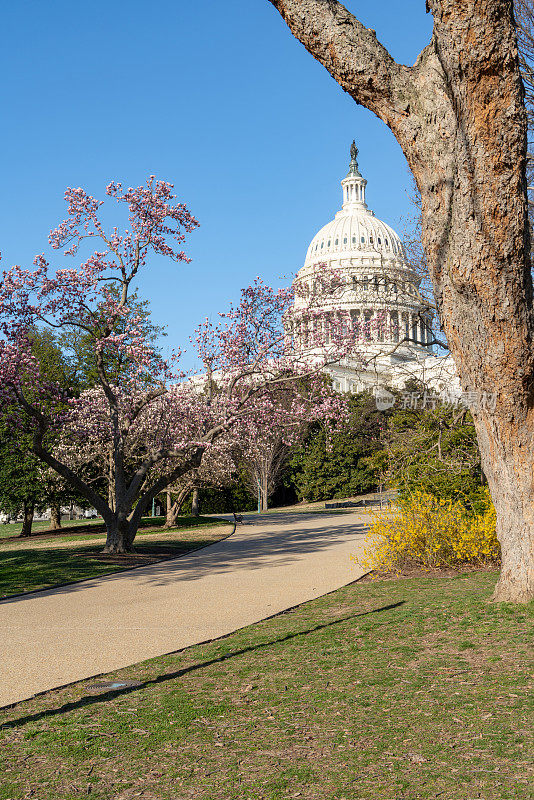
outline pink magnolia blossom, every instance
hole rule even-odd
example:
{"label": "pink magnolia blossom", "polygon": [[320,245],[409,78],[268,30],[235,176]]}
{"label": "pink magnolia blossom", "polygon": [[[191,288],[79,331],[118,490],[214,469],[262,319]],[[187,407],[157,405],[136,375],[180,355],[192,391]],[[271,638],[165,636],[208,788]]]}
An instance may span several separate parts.
{"label": "pink magnolia blossom", "polygon": [[[333,309],[342,287],[337,276],[320,271],[308,282],[275,291],[258,279],[242,292],[240,300],[213,323],[207,320],[199,326],[193,341],[203,367],[198,375],[186,375],[180,368],[180,350],[165,361],[154,343],[152,326],[135,301],[133,280],[154,253],[185,264],[189,261],[182,249],[184,238],[199,224],[182,203],[177,204],[172,185],[151,177],[143,187],[125,189],[113,182],[106,189],[108,198],[128,208],[128,230],[107,232],[100,218],[101,203],[81,189],[67,189],[68,216],[50,235],[51,246],[72,258],[87,244],[98,247],[78,266],[52,270],[44,255],[38,255],[31,270],[16,266],[5,272],[0,287],[0,401],[12,416],[14,424],[33,431],[33,449],[37,456],[87,499],[104,518],[108,532],[107,551],[130,551],[142,515],[159,492],[192,473],[198,474],[205,456],[207,468],[214,448],[228,448],[233,438],[252,441],[269,428],[275,428],[288,444],[304,421],[318,415],[335,417],[341,401],[329,390],[321,370],[355,350],[358,338],[343,314],[334,313],[328,318],[329,344],[321,349],[313,335],[305,351],[296,346],[290,331],[294,316],[325,320],[324,299],[329,296]],[[50,381],[32,353],[31,331],[45,326],[61,332],[76,331],[86,342],[94,368],[95,384],[81,392]]]}

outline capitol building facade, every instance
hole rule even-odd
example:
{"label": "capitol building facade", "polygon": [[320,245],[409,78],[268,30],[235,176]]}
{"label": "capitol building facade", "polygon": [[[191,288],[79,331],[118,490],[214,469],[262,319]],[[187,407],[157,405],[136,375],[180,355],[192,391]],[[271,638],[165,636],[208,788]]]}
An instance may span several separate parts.
{"label": "capitol building facade", "polygon": [[366,203],[366,180],[360,173],[357,160],[358,151],[353,141],[348,175],[341,181],[342,206],[333,219],[318,231],[309,245],[304,265],[297,274],[296,282],[311,285],[318,270],[326,270],[335,275],[344,288],[334,303],[326,297],[320,301],[312,316],[306,313],[303,300],[297,295],[287,324],[293,347],[304,352],[308,349],[321,355],[319,342],[323,340],[325,354],[329,343],[326,325],[322,340],[316,334],[322,304],[325,317],[339,311],[349,320],[358,342],[355,354],[327,367],[335,389],[344,392],[354,392],[388,386],[403,389],[410,380],[421,382],[432,391],[457,396],[461,394],[455,366],[450,356],[436,355],[433,348],[432,311],[420,292],[421,278],[409,263],[401,240],[393,229],[375,216]]}

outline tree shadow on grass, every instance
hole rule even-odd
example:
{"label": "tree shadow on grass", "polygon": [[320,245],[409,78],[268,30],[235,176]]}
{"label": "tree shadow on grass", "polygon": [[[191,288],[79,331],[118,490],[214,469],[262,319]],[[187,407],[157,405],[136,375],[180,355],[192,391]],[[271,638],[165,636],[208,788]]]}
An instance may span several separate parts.
{"label": "tree shadow on grass", "polygon": [[[0,730],[16,728],[34,722],[53,717],[89,706],[114,700],[119,696],[124,695],[179,678],[185,675],[213,665],[218,664],[248,653],[260,651],[274,645],[283,643],[287,641],[338,625],[356,618],[395,609],[405,604],[403,600],[377,609],[357,613],[311,627],[304,630],[293,632],[267,642],[263,642],[245,647],[187,667],[160,675],[154,678],[143,681],[133,687],[118,688],[95,695],[91,695],[64,704],[58,708],[49,709],[0,724]],[[210,642],[199,643],[204,644],[217,642],[229,637],[233,632]],[[179,650],[174,653],[184,652],[184,650]],[[168,652],[167,656],[175,654]],[[292,609],[287,609],[283,614]],[[47,691],[40,694],[48,694]]]}
{"label": "tree shadow on grass", "polygon": [[102,544],[77,549],[75,543],[72,548],[15,549],[0,551],[0,600],[7,602],[11,600],[21,600],[28,595],[30,599],[36,591],[50,591],[56,589],[63,591],[73,591],[77,583],[100,579],[103,577],[157,563],[179,558],[186,554],[213,544],[211,539],[198,538],[185,541],[164,541],[146,542],[140,541],[135,554],[124,556],[107,556],[102,553]]}
{"label": "tree shadow on grass", "polygon": [[31,591],[44,586],[65,583],[69,580],[73,581],[91,578],[110,571],[110,567],[104,563],[96,564],[87,556],[97,552],[97,548],[91,548],[83,552],[67,549],[62,550],[42,549],[7,550],[0,552],[0,596],[25,591]]}

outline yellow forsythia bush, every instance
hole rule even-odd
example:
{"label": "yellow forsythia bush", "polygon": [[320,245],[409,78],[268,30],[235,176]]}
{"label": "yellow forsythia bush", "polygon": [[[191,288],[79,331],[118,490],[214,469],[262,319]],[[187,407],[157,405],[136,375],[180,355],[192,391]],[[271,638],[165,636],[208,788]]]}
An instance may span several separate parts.
{"label": "yellow forsythia bush", "polygon": [[500,548],[495,532],[495,511],[488,492],[488,508],[482,515],[476,515],[468,511],[461,501],[443,500],[423,491],[416,491],[408,496],[399,498],[394,508],[375,512],[373,521],[365,542],[364,558],[352,558],[365,568],[397,572],[407,566],[421,566],[427,570],[466,563],[482,563],[500,558]]}

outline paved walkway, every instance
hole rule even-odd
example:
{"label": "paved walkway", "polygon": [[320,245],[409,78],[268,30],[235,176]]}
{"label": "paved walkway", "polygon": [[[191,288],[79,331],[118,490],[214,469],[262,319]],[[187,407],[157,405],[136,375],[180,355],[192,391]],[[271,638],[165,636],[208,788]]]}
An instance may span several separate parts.
{"label": "paved walkway", "polygon": [[367,517],[361,513],[308,514],[300,512],[285,512],[262,516],[249,516],[231,538],[174,560],[0,602],[0,707],[30,697],[36,693],[101,674],[223,635],[350,583],[365,572],[349,559],[361,550]]}

